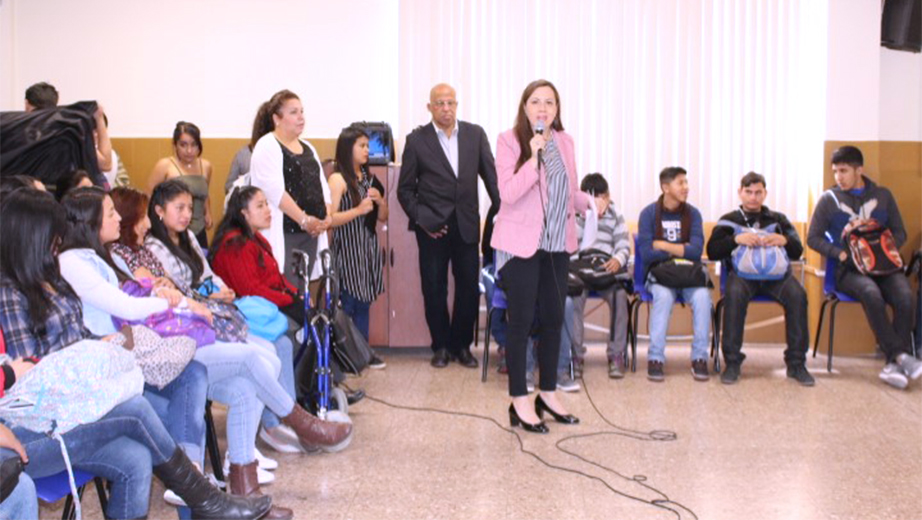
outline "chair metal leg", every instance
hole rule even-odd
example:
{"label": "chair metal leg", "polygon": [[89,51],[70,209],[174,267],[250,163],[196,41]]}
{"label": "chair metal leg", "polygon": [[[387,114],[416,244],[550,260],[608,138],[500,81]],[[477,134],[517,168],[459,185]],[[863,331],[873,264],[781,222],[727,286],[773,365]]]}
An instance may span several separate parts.
{"label": "chair metal leg", "polygon": [[108,501],[108,493],[105,485],[105,481],[99,477],[95,477],[94,482],[99,500],[101,509],[105,517],[107,509]]}
{"label": "chair metal leg", "polygon": [[834,347],[835,316],[837,306],[841,300],[835,299],[832,303],[830,310],[829,335],[827,370],[828,372],[832,372],[833,355]]}
{"label": "chair metal leg", "polygon": [[487,319],[485,325],[485,335],[484,350],[482,364],[482,382],[486,382],[487,378],[489,358],[490,340],[492,320],[492,311],[496,309],[490,309],[487,313]]}
{"label": "chair metal leg", "polygon": [[206,447],[212,466],[212,470],[216,479],[220,481],[225,481],[225,476],[223,473],[223,460],[220,455],[218,439],[211,409],[212,401],[206,401],[205,412],[206,438]]}
{"label": "chair metal leg", "polygon": [[637,300],[634,306],[632,319],[633,321],[633,330],[634,332],[632,340],[632,355],[631,368],[632,372],[636,372],[637,360],[637,347],[639,319],[639,311],[643,301]]}
{"label": "chair metal leg", "polygon": [[820,340],[825,313],[827,306],[830,302],[830,298],[826,297],[822,303],[819,317],[814,346],[813,353],[813,357],[816,357]]}
{"label": "chair metal leg", "polygon": [[[626,340],[629,345],[632,345],[634,340],[634,334],[631,317],[634,301],[632,298],[628,303],[627,316],[628,314],[627,327]],[[626,370],[630,365],[631,360],[633,357],[630,352],[626,352],[622,368]]]}
{"label": "chair metal leg", "polygon": [[714,371],[719,374],[721,369],[720,350],[722,314],[725,302],[722,297],[718,302],[715,309],[713,317],[713,335],[712,352],[714,359]]}
{"label": "chair metal leg", "polygon": [[77,495],[75,498],[71,493],[66,496],[65,502],[62,514],[62,520],[76,520],[76,507],[74,501],[82,502],[82,498],[85,490],[85,485],[84,485],[77,488]]}
{"label": "chair metal leg", "polygon": [[475,342],[474,345],[476,348],[479,344],[479,336],[480,332],[479,321],[479,312],[478,310],[478,315],[476,320],[475,321],[475,331],[474,338]]}

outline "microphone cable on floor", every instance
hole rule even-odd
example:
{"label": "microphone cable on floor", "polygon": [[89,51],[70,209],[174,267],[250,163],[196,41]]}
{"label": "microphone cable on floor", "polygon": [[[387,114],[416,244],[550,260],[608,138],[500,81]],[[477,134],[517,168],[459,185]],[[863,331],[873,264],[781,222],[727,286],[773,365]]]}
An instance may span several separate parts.
{"label": "microphone cable on floor", "polygon": [[[419,407],[395,404],[374,396],[366,392],[365,399],[396,410],[429,413],[458,417],[464,417],[484,421],[492,424],[503,431],[514,435],[518,443],[520,453],[527,455],[549,469],[579,476],[599,483],[615,495],[658,508],[673,513],[678,520],[689,518],[698,520],[698,516],[688,507],[669,498],[667,494],[647,482],[647,476],[640,474],[631,476],[625,475],[613,469],[567,449],[563,445],[582,439],[613,435],[622,436],[633,440],[663,442],[674,441],[678,439],[677,433],[667,430],[654,430],[647,432],[626,428],[613,423],[603,414],[594,401],[584,378],[580,377],[588,399],[594,411],[614,431],[601,431],[583,434],[568,435],[555,442],[555,448],[562,453],[630,482],[637,484],[662,497],[652,500],[618,490],[605,479],[579,470],[554,464],[544,459],[537,453],[526,448],[522,437],[518,431],[502,424],[493,417],[467,412],[455,411],[429,407]],[[349,392],[354,391],[345,384],[340,384]]]}

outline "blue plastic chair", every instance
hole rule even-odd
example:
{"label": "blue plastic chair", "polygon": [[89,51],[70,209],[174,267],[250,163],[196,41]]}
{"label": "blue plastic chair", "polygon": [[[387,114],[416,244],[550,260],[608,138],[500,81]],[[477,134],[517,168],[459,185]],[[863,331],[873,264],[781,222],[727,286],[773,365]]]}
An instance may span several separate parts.
{"label": "blue plastic chair", "polygon": [[[66,498],[62,515],[62,520],[73,520],[76,516],[76,508],[71,490],[67,471],[63,471],[53,475],[33,479],[37,497],[45,503],[54,503],[62,498]],[[105,486],[104,480],[89,473],[78,469],[74,469],[74,477],[77,490],[76,500],[81,501],[86,486],[90,481],[94,482],[100,502],[101,509],[104,515],[107,508],[108,496]]]}
{"label": "blue plastic chair", "polygon": [[[633,284],[634,298],[629,302],[628,311],[631,318],[629,322],[629,336],[631,344],[631,371],[636,373],[637,347],[637,340],[639,328],[639,311],[642,304],[651,305],[654,296],[645,288],[645,274],[636,235],[634,241],[634,261]],[[684,306],[686,303],[680,293],[675,300],[675,304]],[[712,334],[712,355],[716,350],[716,334]],[[716,329],[716,314],[712,305],[712,326]],[[719,372],[719,364],[714,369]]]}
{"label": "blue plastic chair", "polygon": [[[490,308],[487,313],[487,317],[485,327],[485,340],[482,364],[482,382],[486,382],[488,371],[490,344],[491,330],[492,321],[496,312],[500,313],[500,320],[508,305],[506,299],[504,291],[494,284],[493,295]],[[481,276],[490,276],[485,269]]]}
{"label": "blue plastic chair", "polygon": [[835,314],[837,306],[842,302],[853,303],[858,301],[837,289],[836,273],[839,263],[837,259],[833,257],[827,257],[826,262],[826,268],[824,280],[824,300],[821,307],[813,352],[814,359],[817,353],[825,314],[827,306],[831,305],[829,313],[830,318],[829,325],[828,352],[827,371],[831,373],[832,369],[834,342],[835,320]]}
{"label": "blue plastic chair", "polygon": [[[721,296],[716,306],[714,323],[715,347],[713,350],[715,371],[720,371],[720,353],[721,345],[720,341],[722,332],[721,327],[723,316],[724,298],[726,281],[728,276],[729,270],[725,265],[725,261],[722,261],[720,267],[720,292]],[[769,296],[757,295],[750,300],[750,303],[779,303]],[[804,264],[802,260],[791,261],[791,265]],[[801,285],[804,281],[801,277]]]}

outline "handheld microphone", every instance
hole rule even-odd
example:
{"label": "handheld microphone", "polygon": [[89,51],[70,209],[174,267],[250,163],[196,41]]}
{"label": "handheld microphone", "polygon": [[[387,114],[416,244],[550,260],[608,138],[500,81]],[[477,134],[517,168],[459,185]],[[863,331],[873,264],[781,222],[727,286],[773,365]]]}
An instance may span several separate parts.
{"label": "handheld microphone", "polygon": [[[539,119],[536,124],[534,131],[539,135],[543,135],[545,128],[545,124],[543,120]],[[543,160],[543,147],[537,151],[537,160],[539,168]]]}

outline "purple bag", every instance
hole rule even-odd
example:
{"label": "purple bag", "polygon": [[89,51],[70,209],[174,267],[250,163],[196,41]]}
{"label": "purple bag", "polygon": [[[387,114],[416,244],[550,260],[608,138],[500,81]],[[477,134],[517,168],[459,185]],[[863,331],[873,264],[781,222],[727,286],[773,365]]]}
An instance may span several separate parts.
{"label": "purple bag", "polygon": [[[170,308],[165,311],[151,315],[141,320],[127,320],[112,316],[112,320],[115,327],[120,330],[124,325],[143,325],[153,330],[162,337],[185,336],[194,339],[198,347],[210,345],[216,342],[216,334],[205,318],[188,312],[177,312]],[[127,294],[136,297],[149,297],[153,286],[151,280],[143,279],[139,281],[129,280],[121,283],[121,290]]]}

